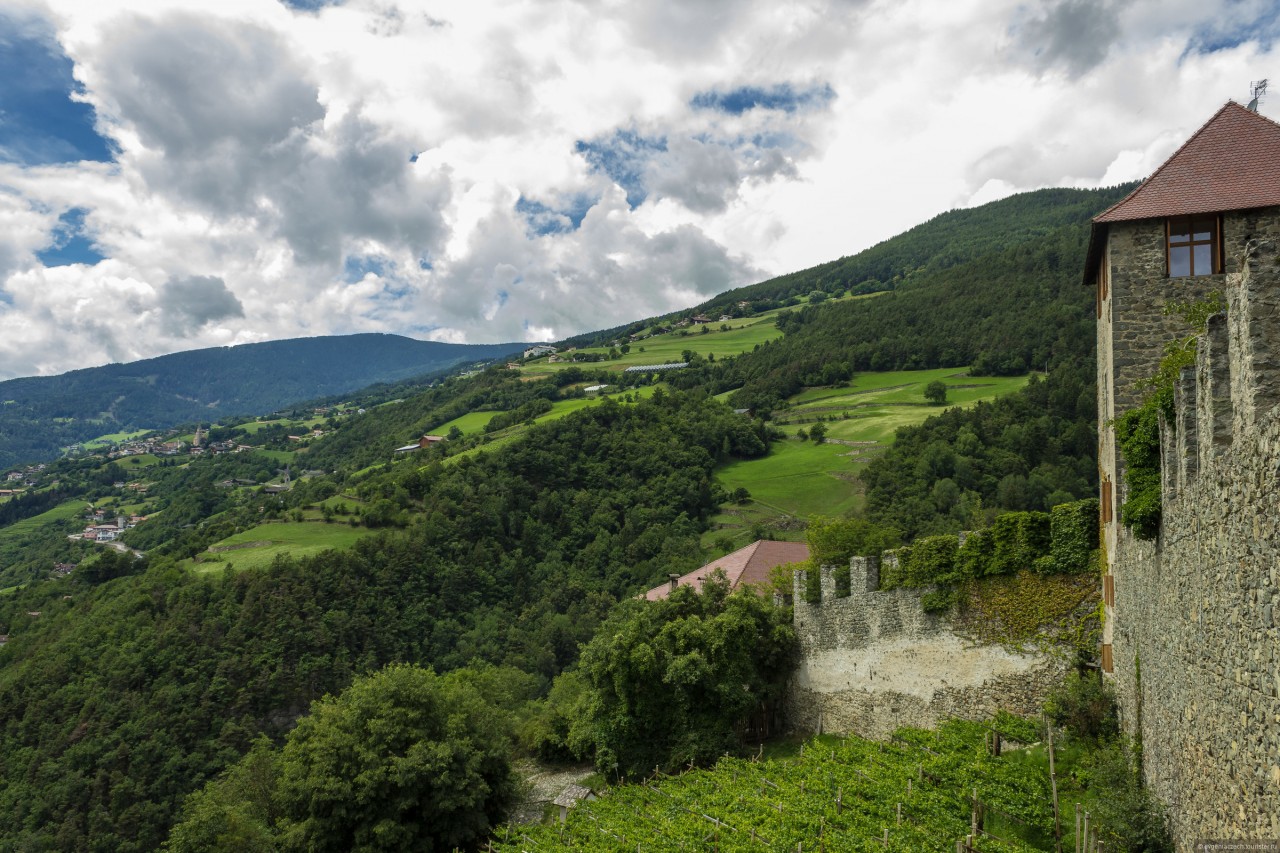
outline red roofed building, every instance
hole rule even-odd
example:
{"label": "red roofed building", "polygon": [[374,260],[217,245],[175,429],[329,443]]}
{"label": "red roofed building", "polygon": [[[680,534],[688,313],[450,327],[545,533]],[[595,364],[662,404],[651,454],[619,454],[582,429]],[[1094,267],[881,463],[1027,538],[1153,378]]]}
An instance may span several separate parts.
{"label": "red roofed building", "polygon": [[807,543],[760,540],[705,565],[694,571],[682,576],[674,577],[667,583],[647,591],[645,598],[652,601],[664,599],[678,586],[691,586],[700,591],[705,579],[717,571],[723,572],[732,591],[743,585],[769,583],[771,569],[779,565],[804,561],[810,557]]}

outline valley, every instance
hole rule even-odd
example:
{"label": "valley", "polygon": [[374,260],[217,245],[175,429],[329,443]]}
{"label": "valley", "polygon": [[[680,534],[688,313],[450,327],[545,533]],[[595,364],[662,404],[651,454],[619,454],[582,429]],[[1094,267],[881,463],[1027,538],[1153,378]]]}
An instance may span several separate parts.
{"label": "valley", "polygon": [[[861,292],[857,257],[840,262],[855,280],[833,278],[831,268],[752,286],[687,311],[455,370],[245,415],[107,435],[57,460],[20,465],[0,508],[0,701],[15,711],[0,728],[5,764],[0,802],[17,820],[5,843],[40,844],[59,836],[140,851],[218,831],[230,807],[270,836],[282,830],[234,782],[258,761],[285,771],[310,729],[386,677],[408,694],[442,691],[483,721],[491,753],[632,767],[702,764],[745,747],[740,721],[782,702],[795,648],[790,610],[749,594],[677,596],[682,612],[636,609],[635,594],[765,537],[803,541],[823,566],[921,541],[954,557],[959,530],[1007,530],[1033,538],[997,561],[1007,587],[1060,598],[1054,572],[1081,572],[1086,558],[1045,563],[1049,511],[1094,494],[1090,417],[1091,346],[1073,332],[1089,324],[1091,307],[1058,257],[1082,242],[1084,214],[1118,191],[1040,194],[993,204],[1024,215],[987,244],[954,251],[964,220],[992,222],[992,210],[957,211],[895,240],[904,266],[881,291]],[[649,682],[603,644],[609,636],[707,636],[735,631],[706,665],[674,655],[666,679],[692,696],[615,719],[605,685],[650,692]],[[981,579],[949,557],[919,556],[892,582],[918,598],[922,578],[944,584],[927,606],[972,610],[966,591]],[[90,506],[137,522],[111,535],[142,558],[74,539]],[[649,751],[641,758],[613,733],[655,725],[669,735],[636,735]],[[954,250],[934,261],[910,248],[940,233]],[[750,689],[738,696],[707,684],[726,666]],[[980,299],[994,281],[1012,292],[997,311]],[[489,784],[502,790],[503,757]],[[679,612],[687,627],[661,627]]]}

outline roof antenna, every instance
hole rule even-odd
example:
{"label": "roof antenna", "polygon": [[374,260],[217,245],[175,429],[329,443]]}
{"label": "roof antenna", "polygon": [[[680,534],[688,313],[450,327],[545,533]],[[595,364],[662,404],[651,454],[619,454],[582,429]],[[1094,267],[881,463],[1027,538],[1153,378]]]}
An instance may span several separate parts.
{"label": "roof antenna", "polygon": [[1268,81],[1267,79],[1251,82],[1252,99],[1247,107],[1250,111],[1257,112],[1260,101],[1266,90]]}

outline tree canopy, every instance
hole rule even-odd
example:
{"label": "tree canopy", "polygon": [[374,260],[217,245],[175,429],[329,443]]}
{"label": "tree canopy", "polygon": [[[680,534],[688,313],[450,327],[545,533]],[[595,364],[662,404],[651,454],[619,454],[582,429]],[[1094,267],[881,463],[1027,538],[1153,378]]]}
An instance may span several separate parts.
{"label": "tree canopy", "polygon": [[689,762],[710,763],[725,753],[740,750],[742,725],[765,704],[780,698],[790,669],[795,639],[788,612],[746,589],[730,594],[723,578],[705,583],[700,593],[685,585],[660,601],[633,601],[618,609],[583,651],[579,672],[587,684],[587,696],[573,738],[594,748],[597,765],[604,771],[633,775],[651,771],[655,766],[670,768]]}
{"label": "tree canopy", "polygon": [[183,820],[173,829],[167,847],[176,853],[215,849],[313,851],[444,851],[471,845],[486,834],[511,801],[515,788],[508,760],[507,724],[464,679],[437,676],[432,671],[408,665],[393,665],[358,679],[343,693],[318,700],[277,752],[262,738],[239,763],[188,800]]}

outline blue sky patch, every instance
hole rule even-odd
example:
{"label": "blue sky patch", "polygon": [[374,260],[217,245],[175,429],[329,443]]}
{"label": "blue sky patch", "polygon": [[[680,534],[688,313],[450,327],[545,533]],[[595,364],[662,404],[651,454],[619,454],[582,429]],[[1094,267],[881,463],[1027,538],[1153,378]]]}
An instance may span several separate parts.
{"label": "blue sky patch", "polygon": [[299,11],[308,11],[315,12],[329,6],[341,5],[342,0],[281,0],[282,4],[292,9]]}
{"label": "blue sky patch", "polygon": [[343,278],[346,283],[350,284],[362,281],[366,274],[371,273],[379,277],[383,277],[387,266],[385,260],[379,256],[359,255],[351,255],[344,258],[343,271]]}
{"label": "blue sky patch", "polygon": [[43,25],[37,30],[30,21],[22,22],[0,13],[0,103],[0,160],[30,166],[83,161],[112,161],[113,154],[107,142],[94,130],[94,111],[89,105],[72,101],[70,95],[82,90],[72,75],[73,64],[58,45],[51,29]]}
{"label": "blue sky patch", "polygon": [[608,176],[626,192],[628,204],[633,209],[643,202],[649,193],[645,183],[645,167],[650,159],[668,149],[665,137],[646,137],[633,130],[617,129],[610,137],[598,137],[592,140],[578,140],[575,144],[575,149],[595,171],[602,172]]}
{"label": "blue sky patch", "polygon": [[836,97],[834,91],[828,83],[798,90],[787,82],[767,87],[745,86],[725,91],[712,90],[695,94],[689,104],[695,109],[713,110],[733,115],[739,115],[754,109],[772,110],[793,113],[800,109],[823,106]]}
{"label": "blue sky patch", "polygon": [[97,251],[92,242],[83,232],[86,210],[82,208],[73,208],[61,215],[53,234],[53,243],[44,250],[37,252],[37,257],[45,267],[54,267],[81,264],[93,265],[104,259],[104,255]]}
{"label": "blue sky patch", "polygon": [[583,219],[596,200],[587,195],[576,195],[569,199],[568,203],[558,208],[550,207],[536,200],[530,199],[522,195],[516,202],[515,211],[526,219],[530,233],[535,236],[570,232],[579,228]]}
{"label": "blue sky patch", "polygon": [[[1256,42],[1264,52],[1269,52],[1276,38],[1280,33],[1280,8],[1273,4],[1267,4],[1262,12],[1251,21],[1234,27],[1229,30],[1223,29],[1213,23],[1203,26],[1192,35],[1179,61],[1191,54],[1209,54],[1235,48],[1247,42]],[[1235,99],[1247,103],[1248,96],[1238,95]],[[1239,4],[1229,2],[1229,6]]]}

